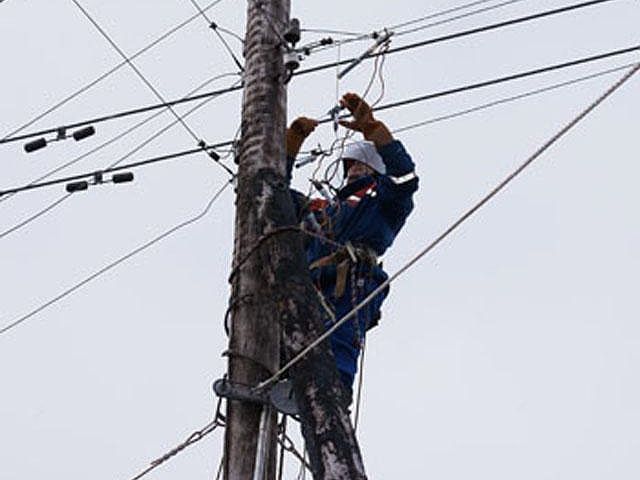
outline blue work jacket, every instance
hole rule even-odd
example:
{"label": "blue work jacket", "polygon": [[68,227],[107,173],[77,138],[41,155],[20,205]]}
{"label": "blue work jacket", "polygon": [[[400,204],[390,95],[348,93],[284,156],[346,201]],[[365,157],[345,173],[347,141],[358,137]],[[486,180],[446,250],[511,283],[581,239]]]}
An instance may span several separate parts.
{"label": "blue work jacket", "polygon": [[[300,219],[305,220],[305,229],[312,231],[321,226],[321,234],[331,242],[309,235],[305,241],[306,256],[310,267],[318,260],[332,256],[339,248],[336,243],[344,245],[349,241],[354,247],[382,256],[392,244],[414,206],[412,197],[418,186],[418,180],[414,172],[414,163],[401,143],[396,140],[378,149],[386,167],[387,173],[362,177],[342,188],[332,202],[312,201],[296,190],[291,190],[295,206]],[[380,263],[370,260],[351,263],[344,288],[336,293],[336,283],[338,279],[337,264],[331,263],[311,270],[312,279],[338,320],[388,278]],[[357,369],[357,360],[366,331],[379,322],[381,305],[389,289],[377,295],[353,320],[348,320],[331,335],[331,344],[338,368],[343,377],[352,380]],[[288,174],[290,175],[293,161],[292,157],[288,161]],[[331,326],[330,315],[326,315],[326,325]]]}

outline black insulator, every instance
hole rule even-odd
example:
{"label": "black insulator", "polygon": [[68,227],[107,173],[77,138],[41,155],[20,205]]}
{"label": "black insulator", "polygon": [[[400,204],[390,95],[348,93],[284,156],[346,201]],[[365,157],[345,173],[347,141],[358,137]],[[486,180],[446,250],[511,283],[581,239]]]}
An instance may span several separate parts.
{"label": "black insulator", "polygon": [[79,182],[74,182],[66,184],[66,191],[70,193],[87,190],[89,185],[87,181],[77,181]]}
{"label": "black insulator", "polygon": [[209,157],[215,161],[219,161],[220,157],[214,150],[208,150],[207,154],[208,152]]}
{"label": "black insulator", "polygon": [[24,145],[24,150],[28,153],[41,149],[47,146],[47,140],[43,137],[36,140],[29,142]]}
{"label": "black insulator", "polygon": [[300,21],[296,18],[290,19],[290,21],[286,31],[283,36],[286,41],[291,44],[295,46],[295,44],[299,42],[301,37],[300,28]]}
{"label": "black insulator", "polygon": [[78,141],[82,140],[86,138],[95,134],[95,129],[93,126],[89,126],[76,131],[72,134],[72,135],[75,140]]}
{"label": "black insulator", "polygon": [[113,183],[124,183],[128,182],[133,181],[135,175],[131,172],[123,172],[125,173],[113,174],[112,179]]}
{"label": "black insulator", "polygon": [[325,37],[327,38],[322,38],[320,41],[320,45],[323,46],[333,44],[334,40],[330,37]]}

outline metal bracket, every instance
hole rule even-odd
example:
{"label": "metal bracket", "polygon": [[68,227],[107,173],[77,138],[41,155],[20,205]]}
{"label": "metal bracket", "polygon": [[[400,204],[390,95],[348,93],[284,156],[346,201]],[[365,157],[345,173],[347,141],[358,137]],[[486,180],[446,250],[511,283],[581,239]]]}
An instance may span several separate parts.
{"label": "metal bracket", "polygon": [[257,392],[250,386],[233,383],[226,379],[218,379],[213,384],[213,391],[220,397],[235,400],[244,401],[259,404],[269,404],[269,395],[265,392]]}
{"label": "metal bracket", "polygon": [[257,404],[273,406],[278,411],[286,415],[298,415],[298,409],[297,402],[293,393],[292,385],[289,380],[284,380],[279,382],[274,385],[267,391],[256,391],[254,387],[233,383],[226,379],[218,379],[213,384],[213,390],[219,397],[233,400],[244,401]]}

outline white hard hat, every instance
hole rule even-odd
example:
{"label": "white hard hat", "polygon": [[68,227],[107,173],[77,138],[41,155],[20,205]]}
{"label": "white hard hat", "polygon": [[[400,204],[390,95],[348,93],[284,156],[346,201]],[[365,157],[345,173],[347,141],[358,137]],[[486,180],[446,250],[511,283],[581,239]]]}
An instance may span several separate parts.
{"label": "white hard hat", "polygon": [[344,150],[341,158],[343,162],[344,172],[346,176],[346,160],[355,160],[367,165],[379,174],[386,174],[386,167],[373,142],[368,141],[357,141],[346,146]]}

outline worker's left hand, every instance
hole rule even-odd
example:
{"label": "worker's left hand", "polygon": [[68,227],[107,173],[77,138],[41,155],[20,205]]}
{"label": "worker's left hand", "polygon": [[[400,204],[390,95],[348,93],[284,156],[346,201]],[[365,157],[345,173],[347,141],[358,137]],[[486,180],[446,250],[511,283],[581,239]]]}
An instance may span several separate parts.
{"label": "worker's left hand", "polygon": [[289,127],[286,132],[286,152],[288,157],[295,157],[298,153],[304,141],[315,129],[318,124],[317,120],[306,117],[298,117]]}
{"label": "worker's left hand", "polygon": [[374,119],[372,107],[358,95],[354,93],[346,93],[340,100],[340,106],[348,109],[354,118],[353,121],[340,120],[340,125],[356,131],[362,132],[365,138],[375,143],[376,147],[381,147],[390,143],[393,139],[392,135],[384,123],[378,120]]}

